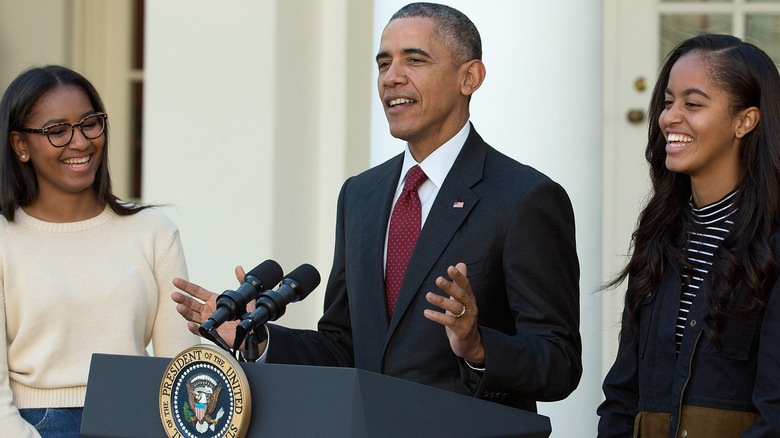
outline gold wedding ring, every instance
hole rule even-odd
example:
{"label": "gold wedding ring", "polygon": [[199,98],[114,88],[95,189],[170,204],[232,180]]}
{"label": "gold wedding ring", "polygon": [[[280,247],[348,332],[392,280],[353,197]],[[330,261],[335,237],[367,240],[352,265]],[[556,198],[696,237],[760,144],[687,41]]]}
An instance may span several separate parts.
{"label": "gold wedding ring", "polygon": [[462,310],[459,314],[455,315],[455,318],[459,318],[465,315],[466,311],[466,307],[467,306],[463,305],[463,309]]}

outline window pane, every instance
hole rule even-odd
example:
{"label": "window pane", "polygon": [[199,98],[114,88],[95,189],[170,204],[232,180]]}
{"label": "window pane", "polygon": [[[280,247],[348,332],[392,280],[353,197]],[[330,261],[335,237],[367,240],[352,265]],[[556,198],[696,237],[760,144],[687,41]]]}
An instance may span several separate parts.
{"label": "window pane", "polygon": [[142,124],[143,116],[143,87],[144,31],[145,0],[133,0],[134,5],[133,24],[133,39],[131,93],[130,106],[131,128],[130,150],[129,157],[131,161],[130,183],[131,187],[131,196],[136,199],[140,199],[142,192],[142,161],[143,149],[142,136],[143,128]]}
{"label": "window pane", "polygon": [[780,15],[761,14],[759,15],[747,15],[745,24],[746,32],[744,40],[757,46],[767,53],[777,65],[780,65]]}
{"label": "window pane", "polygon": [[660,18],[660,58],[661,62],[674,47],[684,40],[697,35],[706,33],[727,34],[731,34],[732,30],[732,18],[730,15],[700,14],[680,15],[676,14],[663,14]]}
{"label": "window pane", "polygon": [[143,82],[135,80],[132,84],[132,96],[131,105],[132,129],[131,152],[130,156],[132,161],[132,196],[137,199],[141,199],[142,189],[142,154],[143,148],[142,141],[143,99]]}
{"label": "window pane", "polygon": [[144,43],[144,11],[145,7],[144,0],[136,0],[134,5],[133,36],[133,64],[132,68],[140,70],[143,69]]}

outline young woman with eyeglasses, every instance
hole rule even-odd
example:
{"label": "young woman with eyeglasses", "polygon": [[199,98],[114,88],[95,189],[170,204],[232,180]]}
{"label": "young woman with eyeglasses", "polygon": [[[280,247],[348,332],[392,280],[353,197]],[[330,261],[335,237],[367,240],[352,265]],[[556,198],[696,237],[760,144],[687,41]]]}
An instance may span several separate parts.
{"label": "young woman with eyeglasses", "polygon": [[97,353],[144,355],[151,341],[155,355],[169,357],[198,342],[181,321],[170,299],[171,279],[187,274],[178,228],[158,209],[122,201],[112,194],[108,165],[108,117],[94,85],[78,73],[58,65],[26,70],[10,84],[0,102],[0,306],[0,336],[7,344],[0,351],[0,435],[20,437],[78,437],[91,355]]}
{"label": "young woman with eyeglasses", "polygon": [[728,35],[701,35],[684,41],[668,56],[651,97],[647,151],[653,190],[633,235],[633,255],[612,286],[628,278],[618,355],[603,384],[605,400],[599,408],[598,437],[780,437],[780,243],[780,77],[773,61],[759,48]]}

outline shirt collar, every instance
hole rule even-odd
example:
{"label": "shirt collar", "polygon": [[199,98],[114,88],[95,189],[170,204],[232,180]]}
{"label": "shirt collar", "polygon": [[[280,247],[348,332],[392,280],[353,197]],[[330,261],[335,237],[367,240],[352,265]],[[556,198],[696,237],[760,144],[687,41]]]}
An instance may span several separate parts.
{"label": "shirt collar", "polygon": [[397,189],[401,189],[407,173],[410,168],[419,164],[421,168],[428,178],[436,187],[440,188],[444,180],[452,167],[464,144],[470,132],[471,124],[467,121],[461,130],[449,140],[424,159],[422,163],[417,163],[411,154],[407,143],[405,150],[404,157],[399,184]]}

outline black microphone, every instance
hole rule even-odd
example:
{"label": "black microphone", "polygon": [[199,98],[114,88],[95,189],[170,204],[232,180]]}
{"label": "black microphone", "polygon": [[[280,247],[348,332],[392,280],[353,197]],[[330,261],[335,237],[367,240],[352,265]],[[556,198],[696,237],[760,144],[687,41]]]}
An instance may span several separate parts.
{"label": "black microphone", "polygon": [[242,320],[236,328],[236,340],[234,345],[239,345],[254,328],[267,322],[276,320],[284,314],[287,304],[302,300],[314,289],[320,284],[320,275],[316,268],[309,264],[303,264],[286,276],[276,290],[267,290],[260,295],[256,302],[256,310]]}
{"label": "black microphone", "polygon": [[283,275],[282,269],[278,263],[270,259],[263,262],[250,271],[244,278],[243,282],[237,290],[228,290],[222,293],[216,300],[217,309],[199,328],[199,334],[217,343],[215,329],[225,322],[239,318],[246,310],[246,305],[257,297],[260,292],[279,282]]}

